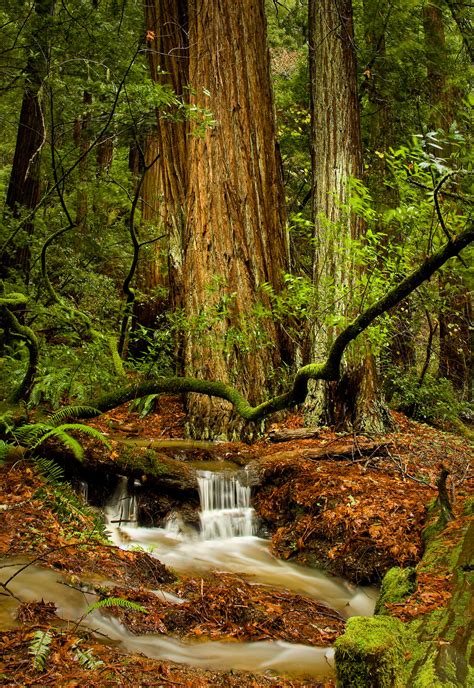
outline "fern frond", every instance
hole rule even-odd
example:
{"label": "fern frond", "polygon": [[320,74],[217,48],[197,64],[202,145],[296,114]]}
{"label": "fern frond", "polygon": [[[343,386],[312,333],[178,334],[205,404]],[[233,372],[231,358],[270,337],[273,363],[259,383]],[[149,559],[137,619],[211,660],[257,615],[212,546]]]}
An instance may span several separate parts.
{"label": "fern frond", "polygon": [[85,612],[85,616],[89,614],[95,610],[106,607],[122,607],[129,610],[144,613],[148,613],[147,609],[141,605],[135,602],[126,599],[113,597],[109,597],[98,601],[90,605]]}
{"label": "fern frond", "polygon": [[47,631],[43,631],[37,630],[34,635],[27,652],[33,656],[33,665],[36,670],[41,671],[45,670],[46,662],[50,652],[50,645],[52,641],[52,635]]}
{"label": "fern frond", "polygon": [[11,443],[0,440],[0,465],[4,462],[10,450],[15,447],[15,445]]}
{"label": "fern frond", "polygon": [[21,445],[29,446],[37,442],[39,438],[47,433],[51,428],[51,426],[45,423],[35,423],[33,424],[26,424],[16,429],[14,433],[15,438]]}
{"label": "fern frond", "polygon": [[71,405],[62,408],[50,415],[48,421],[51,426],[56,426],[68,419],[79,418],[91,418],[101,414],[101,411],[91,406],[77,405]]}
{"label": "fern frond", "polygon": [[71,647],[74,649],[74,657],[77,662],[81,665],[83,669],[90,670],[94,670],[102,666],[105,663],[101,660],[94,657],[91,649],[84,650],[79,646],[81,641],[77,641],[79,642],[75,644]]}
{"label": "fern frond", "polygon": [[44,435],[32,446],[29,448],[33,451],[45,441],[51,437],[55,437],[68,447],[78,461],[82,461],[84,456],[84,451],[79,441],[72,437],[59,426],[59,427],[52,429]]}
{"label": "fern frond", "polygon": [[102,432],[90,426],[84,424],[76,423],[66,423],[56,427],[55,429],[68,432],[72,430],[78,431],[90,436],[102,442],[108,449],[112,448],[109,442]]}
{"label": "fern frond", "polygon": [[61,484],[64,478],[64,471],[58,464],[51,460],[43,457],[33,457],[33,462],[37,470],[47,483],[55,487]]}

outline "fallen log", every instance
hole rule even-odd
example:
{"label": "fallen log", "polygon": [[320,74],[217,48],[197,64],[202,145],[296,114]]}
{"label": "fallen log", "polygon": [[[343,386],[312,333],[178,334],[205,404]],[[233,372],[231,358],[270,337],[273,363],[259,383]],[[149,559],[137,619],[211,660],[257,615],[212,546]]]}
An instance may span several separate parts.
{"label": "fallen log", "polygon": [[268,436],[271,441],[276,443],[294,440],[311,439],[319,438],[320,434],[320,428],[310,428],[305,427],[293,429],[285,428],[279,430],[274,430],[269,432]]}

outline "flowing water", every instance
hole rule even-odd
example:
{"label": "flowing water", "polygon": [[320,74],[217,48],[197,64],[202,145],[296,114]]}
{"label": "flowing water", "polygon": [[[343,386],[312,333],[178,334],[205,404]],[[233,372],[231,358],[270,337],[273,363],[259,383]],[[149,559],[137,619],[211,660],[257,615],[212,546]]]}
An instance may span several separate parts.
{"label": "flowing water", "polygon": [[[237,572],[252,582],[282,587],[315,598],[345,616],[372,615],[377,594],[374,588],[356,587],[343,580],[325,575],[322,571],[277,560],[269,551],[269,541],[254,535],[254,517],[250,502],[250,488],[240,481],[238,475],[225,472],[198,471],[198,479],[201,502],[201,529],[199,533],[183,525],[177,512],[164,528],[142,528],[137,525],[137,500],[127,490],[127,478],[122,478],[104,511],[111,540],[124,549],[140,546],[179,573],[191,574],[213,570]],[[103,617],[96,611],[85,619],[87,624],[121,643],[127,650],[140,652],[150,657],[217,669],[261,671],[271,669],[295,675],[333,676],[332,649],[312,647],[278,641],[263,641],[248,643],[205,642],[193,643],[158,635],[137,636],[129,633],[117,620]],[[57,573],[29,567],[12,581],[10,588],[22,599],[41,599],[56,602],[61,617],[68,619],[78,619],[91,600],[91,596],[66,587]],[[0,617],[1,628],[11,623],[15,600],[9,600]],[[0,567],[0,580],[5,581],[13,569]]]}

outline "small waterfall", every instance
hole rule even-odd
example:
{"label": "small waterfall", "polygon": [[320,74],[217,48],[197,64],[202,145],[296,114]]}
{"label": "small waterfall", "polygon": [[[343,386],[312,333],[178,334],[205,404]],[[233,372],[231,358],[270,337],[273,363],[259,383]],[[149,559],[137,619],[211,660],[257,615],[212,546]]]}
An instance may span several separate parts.
{"label": "small waterfall", "polygon": [[243,536],[251,536],[253,532],[253,510],[250,506],[250,487],[241,484],[237,475],[224,472],[197,471],[201,508],[200,518],[201,524],[201,537],[205,540],[212,540]]}
{"label": "small waterfall", "polygon": [[137,500],[135,494],[130,494],[128,487],[128,478],[125,476],[118,476],[119,480],[117,487],[111,498],[105,508],[105,513],[107,521],[111,524],[120,526],[122,524],[133,527],[137,525]]}

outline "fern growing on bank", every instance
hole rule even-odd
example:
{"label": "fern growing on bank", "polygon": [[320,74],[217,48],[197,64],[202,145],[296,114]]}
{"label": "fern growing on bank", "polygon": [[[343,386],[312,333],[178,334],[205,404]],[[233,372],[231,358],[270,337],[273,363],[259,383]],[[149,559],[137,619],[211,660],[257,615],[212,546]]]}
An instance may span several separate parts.
{"label": "fern growing on bank", "polygon": [[28,652],[32,657],[33,667],[38,671],[44,671],[46,666],[46,662],[50,652],[50,645],[52,641],[52,635],[47,631],[38,630],[34,634],[33,638],[29,645]]}
{"label": "fern growing on bank", "polygon": [[65,423],[55,426],[44,422],[25,425],[15,430],[14,435],[19,444],[23,445],[32,452],[36,450],[42,443],[51,438],[56,438],[68,447],[78,461],[82,461],[84,456],[84,451],[79,441],[68,433],[72,431],[80,432],[89,436],[102,442],[110,449],[110,444],[100,431],[92,427],[79,423]]}
{"label": "fern growing on bank", "polygon": [[114,607],[121,607],[131,611],[135,611],[147,614],[148,612],[146,608],[139,604],[135,602],[123,598],[111,597],[107,597],[92,604],[88,607],[84,615],[84,617],[90,614],[95,610],[103,608]]}

